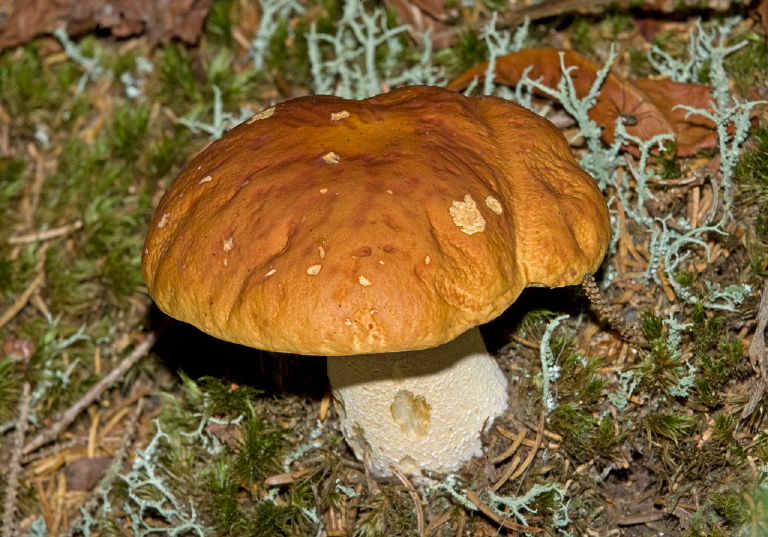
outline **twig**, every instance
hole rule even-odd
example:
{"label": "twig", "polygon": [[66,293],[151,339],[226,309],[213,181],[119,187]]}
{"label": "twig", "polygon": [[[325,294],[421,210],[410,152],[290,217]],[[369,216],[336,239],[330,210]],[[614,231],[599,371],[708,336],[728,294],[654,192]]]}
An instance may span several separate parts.
{"label": "twig", "polygon": [[30,383],[25,381],[18,404],[18,414],[12,439],[13,443],[9,466],[3,506],[3,513],[2,524],[3,530],[2,537],[13,537],[15,533],[14,515],[16,511],[19,480],[19,476],[21,472],[21,460],[30,409],[31,393]]}
{"label": "twig", "polygon": [[74,222],[60,227],[47,230],[39,231],[17,236],[13,236],[8,239],[8,243],[16,245],[21,244],[28,244],[36,242],[44,241],[65,236],[83,227],[83,223],[80,219]]}
{"label": "twig", "polygon": [[762,290],[762,297],[759,305],[755,332],[748,350],[748,354],[754,371],[760,373],[764,382],[768,382],[768,363],[766,362],[765,335],[766,326],[768,323],[768,283],[766,283]]}
{"label": "twig", "polygon": [[114,383],[119,381],[132,366],[148,353],[156,339],[156,333],[150,332],[145,336],[144,341],[138,344],[131,354],[122,360],[116,368],[98,382],[75,403],[54,420],[52,424],[38,433],[35,438],[24,447],[23,453],[27,454],[37,449],[43,445],[53,440],[66,428],[73,422],[80,413],[97,399],[107,389]]}
{"label": "twig", "polygon": [[451,509],[446,509],[439,515],[433,518],[429,523],[425,529],[424,537],[427,537],[432,534],[435,530],[444,524],[450,521],[451,517]]}
{"label": "twig", "polygon": [[0,317],[0,329],[16,316],[26,305],[35,293],[42,287],[45,282],[45,273],[44,269],[45,259],[45,255],[49,245],[46,244],[41,247],[36,254],[38,259],[35,268],[35,276],[18,298],[14,302]]}
{"label": "twig", "polygon": [[613,328],[619,331],[624,339],[636,341],[643,341],[644,339],[636,327],[630,324],[617,312],[615,308],[606,301],[602,296],[592,273],[586,273],[582,285],[587,296],[601,315],[605,317]]}
{"label": "twig", "polygon": [[499,515],[486,504],[482,500],[477,493],[469,489],[466,493],[467,499],[479,509],[482,513],[490,518],[498,524],[508,529],[515,531],[529,534],[533,534],[541,532],[542,528],[527,526],[513,522],[506,518]]}
{"label": "twig", "polygon": [[62,535],[62,537],[70,537],[74,536],[82,524],[83,512],[88,513],[90,516],[95,511],[102,497],[102,494],[110,490],[113,482],[119,473],[122,467],[130,446],[138,428],[139,420],[142,413],[144,400],[139,399],[135,410],[125,429],[120,445],[109,468],[99,484],[91,493],[88,500],[84,504],[81,509],[77,518],[71,523],[67,532]]}
{"label": "twig", "polygon": [[392,467],[391,469],[393,473],[407,489],[414,503],[417,520],[417,532],[420,537],[425,537],[425,522],[423,510],[419,496],[416,490],[406,476],[396,467]]}
{"label": "twig", "polygon": [[617,525],[622,526],[626,526],[641,525],[650,522],[656,521],[664,518],[668,515],[662,511],[657,511],[655,512],[651,512],[624,518],[617,520]]}

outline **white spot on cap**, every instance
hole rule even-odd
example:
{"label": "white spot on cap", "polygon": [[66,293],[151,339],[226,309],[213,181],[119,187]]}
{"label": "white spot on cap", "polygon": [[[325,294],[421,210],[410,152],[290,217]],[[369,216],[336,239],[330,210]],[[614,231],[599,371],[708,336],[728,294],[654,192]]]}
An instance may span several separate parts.
{"label": "white spot on cap", "polygon": [[429,255],[428,254],[425,258],[425,264],[428,265],[431,263],[431,259]]}
{"label": "white spot on cap", "polygon": [[359,284],[365,287],[373,285],[372,284],[365,276],[361,275],[359,277]]}
{"label": "white spot on cap", "polygon": [[385,262],[383,260],[379,260],[379,264],[384,265],[385,265]]}
{"label": "white spot on cap", "polygon": [[387,190],[387,193],[391,195],[393,195],[393,191],[391,190]]}
{"label": "white spot on cap", "polygon": [[319,264],[309,266],[306,272],[310,275],[317,275],[321,269],[321,265]]}
{"label": "white spot on cap", "polygon": [[498,215],[502,215],[503,209],[500,202],[496,199],[489,195],[485,200],[485,205]]}
{"label": "white spot on cap", "polygon": [[157,229],[161,229],[166,226],[169,221],[170,217],[170,212],[163,214],[159,223],[158,224]]}
{"label": "white spot on cap", "polygon": [[340,159],[339,155],[334,152],[329,152],[322,156],[323,161],[324,161],[329,164],[334,164],[339,163]]}
{"label": "white spot on cap", "polygon": [[276,273],[276,269],[270,269],[265,275],[265,277],[268,277],[274,275]]}
{"label": "white spot on cap", "polygon": [[462,201],[454,201],[449,209],[450,214],[453,220],[454,224],[461,228],[461,231],[469,235],[484,231],[486,222],[482,215],[478,209],[475,202],[468,193]]}
{"label": "white spot on cap", "polygon": [[223,261],[223,265],[226,267],[228,264],[228,258],[224,258]]}
{"label": "white spot on cap", "polygon": [[144,250],[144,254],[148,254],[149,252],[148,248],[145,248]]}
{"label": "white spot on cap", "polygon": [[344,323],[346,324],[344,325],[350,326],[352,325],[352,321],[348,318],[346,319],[345,319]]}
{"label": "white spot on cap", "polygon": [[322,194],[324,194],[328,192],[328,189],[327,188],[323,188],[318,191]]}
{"label": "white spot on cap", "polygon": [[319,254],[321,259],[325,258],[325,251],[323,247],[324,246],[318,246]]}
{"label": "white spot on cap", "polygon": [[331,120],[334,121],[344,119],[350,116],[349,112],[345,110],[342,111],[338,112],[336,112],[331,114]]}
{"label": "white spot on cap", "polygon": [[234,248],[234,243],[232,235],[231,237],[230,237],[223,242],[223,249],[226,253],[230,251]]}
{"label": "white spot on cap", "polygon": [[378,312],[377,311],[376,309],[371,309],[370,312],[371,315],[373,315]]}
{"label": "white spot on cap", "polygon": [[275,110],[275,107],[271,107],[260,112],[251,117],[247,122],[248,125],[256,121],[266,119],[272,116]]}
{"label": "white spot on cap", "polygon": [[209,182],[211,182],[213,179],[211,175],[209,175],[200,180],[198,184],[203,184]]}

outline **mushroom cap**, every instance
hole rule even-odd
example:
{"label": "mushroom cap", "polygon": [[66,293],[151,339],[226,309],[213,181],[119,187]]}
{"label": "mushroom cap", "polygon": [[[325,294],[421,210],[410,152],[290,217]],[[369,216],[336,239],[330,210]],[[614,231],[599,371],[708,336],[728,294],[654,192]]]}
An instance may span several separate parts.
{"label": "mushroom cap", "polygon": [[611,232],[605,200],[592,178],[577,165],[562,134],[550,122],[512,102],[492,97],[471,98],[436,87],[410,86],[361,101],[325,96],[298,97],[260,112],[219,139],[192,160],[166,192],[153,217],[143,251],[142,272],[153,299],[164,312],[221,339],[265,350],[315,355],[348,355],[424,349],[448,342],[470,328],[488,322],[504,311],[526,286],[565,286],[582,282],[585,272],[595,272],[604,256]]}

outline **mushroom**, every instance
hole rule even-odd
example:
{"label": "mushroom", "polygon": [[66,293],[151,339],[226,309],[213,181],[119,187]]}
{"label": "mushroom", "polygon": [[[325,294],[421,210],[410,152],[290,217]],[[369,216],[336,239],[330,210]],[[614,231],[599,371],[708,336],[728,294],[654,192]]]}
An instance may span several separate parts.
{"label": "mushroom", "polygon": [[480,434],[507,407],[507,380],[488,352],[477,327],[499,316],[528,285],[553,287],[577,284],[598,268],[608,245],[610,229],[606,204],[592,177],[578,167],[563,136],[550,122],[513,103],[496,97],[471,98],[437,87],[411,86],[357,102],[325,95],[296,98],[266,109],[230,131],[192,160],[164,195],[151,222],[142,260],[143,276],[157,305],[166,313],[223,340],[275,352],[328,356],[328,372],[344,436],[358,457],[366,459],[373,474],[389,475],[392,465],[412,474],[423,470],[453,472],[482,451]]}

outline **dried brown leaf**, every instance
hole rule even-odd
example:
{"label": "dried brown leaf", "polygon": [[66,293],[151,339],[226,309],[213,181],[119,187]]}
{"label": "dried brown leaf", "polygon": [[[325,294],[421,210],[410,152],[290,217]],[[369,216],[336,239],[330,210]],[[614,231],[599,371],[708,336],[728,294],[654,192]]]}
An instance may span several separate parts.
{"label": "dried brown leaf", "polygon": [[[626,80],[610,72],[603,84],[595,105],[590,111],[589,116],[603,128],[602,137],[608,143],[613,142],[616,120],[621,114],[627,133],[642,140],[647,140],[657,135],[668,133],[676,135],[678,156],[694,155],[698,149],[712,147],[716,144],[715,123],[699,115],[691,114],[689,118],[686,111],[675,107],[680,104],[711,110],[712,99],[709,88],[703,85],[644,79]],[[577,67],[570,72],[576,94],[580,98],[585,97],[596,79],[601,66],[573,51],[562,51],[555,49],[529,49],[497,58],[495,74],[498,83],[514,86],[519,82],[525,69],[530,67],[529,77],[553,88],[559,83],[561,76],[560,53],[565,67]],[[476,78],[483,80],[488,64],[482,64],[462,74],[448,85],[448,89],[459,90],[465,88]],[[637,153],[636,148],[629,147],[630,151]]]}

